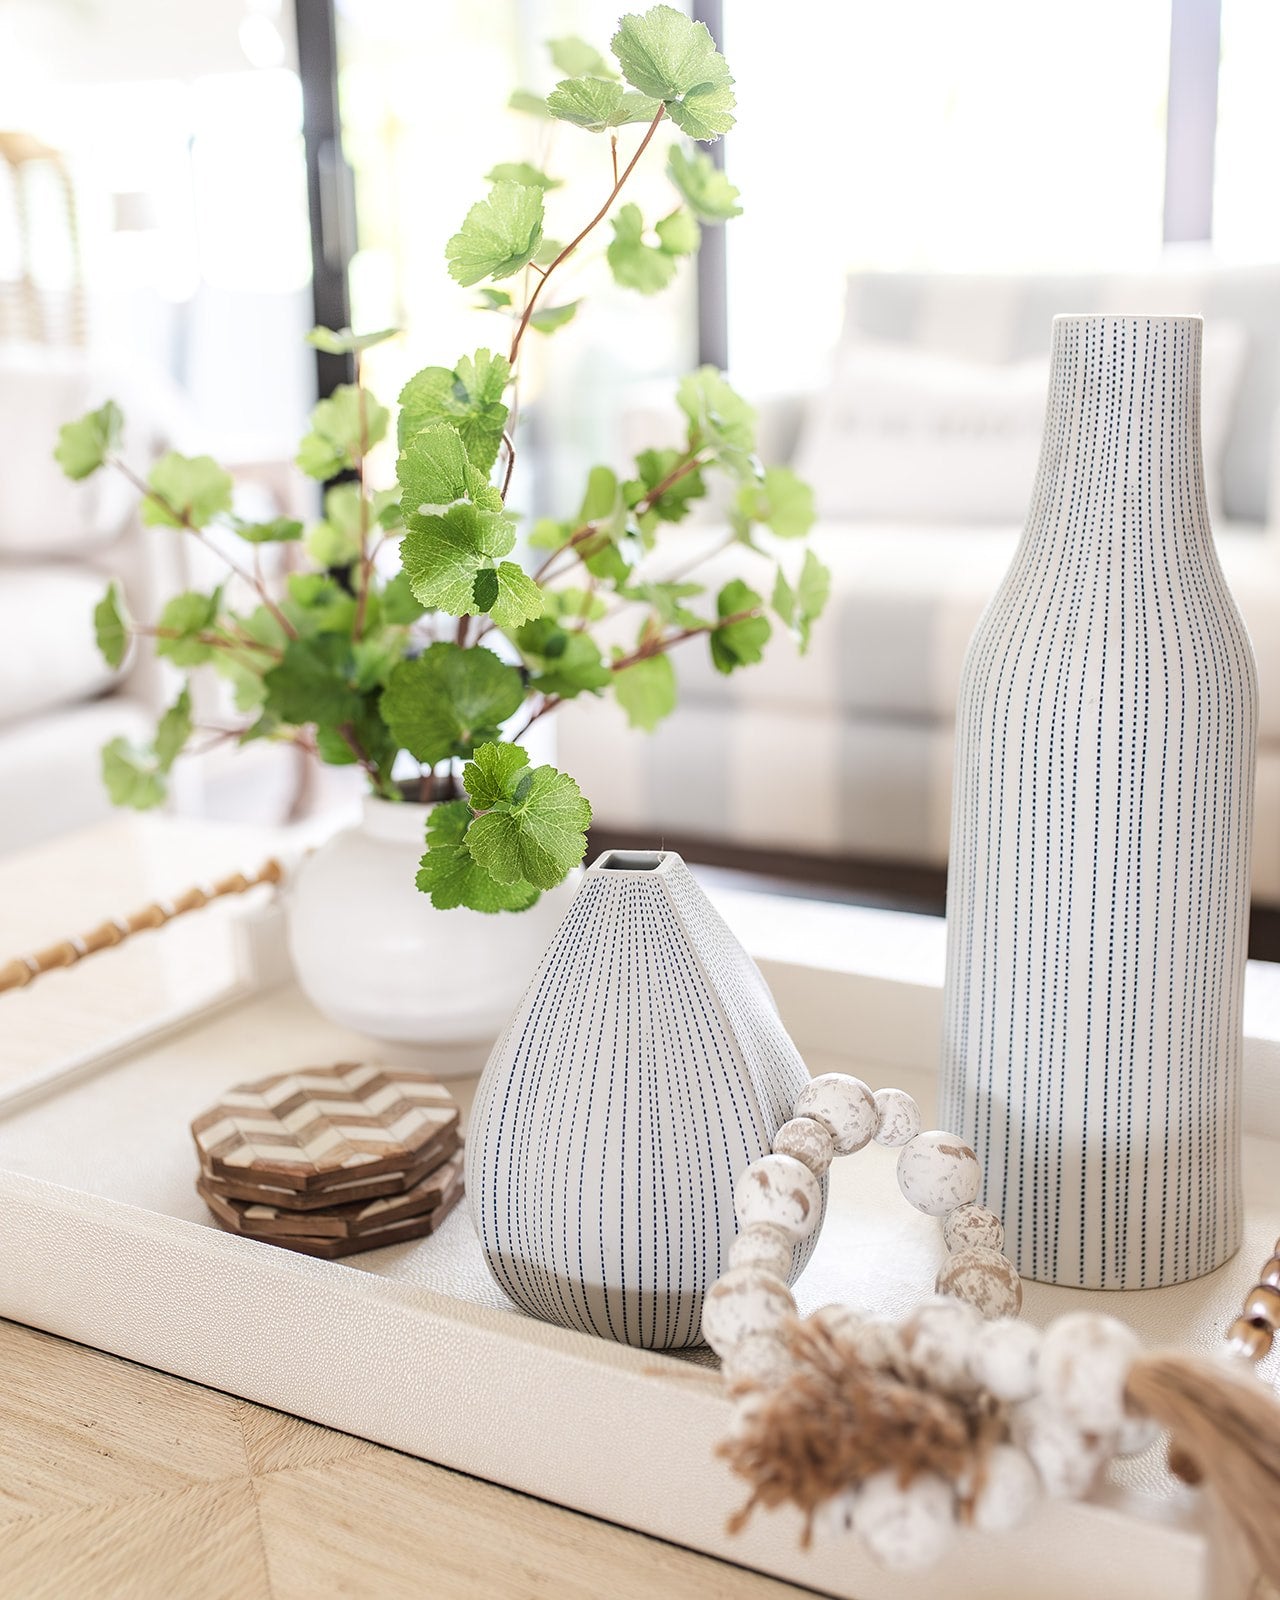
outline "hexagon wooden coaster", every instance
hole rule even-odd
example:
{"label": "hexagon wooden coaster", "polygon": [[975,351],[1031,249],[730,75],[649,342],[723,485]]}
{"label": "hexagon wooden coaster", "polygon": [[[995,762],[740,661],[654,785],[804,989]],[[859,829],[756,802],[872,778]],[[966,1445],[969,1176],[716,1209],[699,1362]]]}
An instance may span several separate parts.
{"label": "hexagon wooden coaster", "polygon": [[200,1171],[205,1188],[223,1198],[272,1206],[297,1214],[319,1209],[331,1210],[339,1206],[407,1192],[419,1184],[454,1154],[462,1145],[457,1125],[444,1130],[419,1151],[420,1163],[401,1172],[382,1173],[339,1182],[308,1191],[292,1190],[281,1186],[241,1179],[218,1177],[202,1164]]}
{"label": "hexagon wooden coaster", "polygon": [[435,1210],[462,1180],[463,1156],[459,1152],[410,1189],[401,1194],[338,1206],[326,1211],[290,1212],[278,1206],[230,1199],[213,1191],[202,1175],[195,1186],[221,1224],[231,1231],[258,1238],[352,1238],[405,1221],[422,1217]]}
{"label": "hexagon wooden coaster", "polygon": [[422,1150],[459,1120],[458,1106],[439,1083],[425,1075],[365,1064],[343,1063],[334,1066],[289,1072],[236,1087],[190,1125],[203,1166],[214,1177],[311,1192],[349,1179],[405,1170],[419,1164]]}
{"label": "hexagon wooden coaster", "polygon": [[297,1252],[329,1259],[337,1258],[427,1236],[436,1231],[463,1195],[463,1182],[459,1179],[433,1210],[418,1217],[404,1219],[350,1238],[321,1238],[277,1235],[260,1237],[256,1241],[280,1246]]}

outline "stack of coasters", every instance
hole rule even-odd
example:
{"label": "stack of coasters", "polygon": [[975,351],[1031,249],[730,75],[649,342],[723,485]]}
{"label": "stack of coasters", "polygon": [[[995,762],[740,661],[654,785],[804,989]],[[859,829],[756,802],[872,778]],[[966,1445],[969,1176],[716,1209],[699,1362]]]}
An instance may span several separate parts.
{"label": "stack of coasters", "polygon": [[344,1063],[275,1076],[233,1089],[190,1125],[202,1167],[195,1186],[222,1226],[244,1236],[314,1255],[332,1258],[428,1235],[437,1228],[462,1195],[462,1159],[458,1106],[440,1084],[425,1075],[362,1064]]}

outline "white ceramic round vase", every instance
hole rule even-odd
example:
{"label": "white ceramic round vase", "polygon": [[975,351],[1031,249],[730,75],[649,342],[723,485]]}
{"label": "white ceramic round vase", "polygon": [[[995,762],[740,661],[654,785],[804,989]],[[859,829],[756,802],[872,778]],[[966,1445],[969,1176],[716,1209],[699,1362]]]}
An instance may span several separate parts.
{"label": "white ceramic round vase", "polygon": [[1199,425],[1202,324],[1198,317],[1071,316],[1055,318],[1044,442],[1027,525],[1014,561],[969,645],[959,699],[948,901],[948,953],[940,1120],[975,1147],[986,1170],[985,1202],[1003,1218],[1011,1257],[1024,1277],[1071,1287],[1127,1289],[1174,1284],[1213,1271],[1237,1249],[1241,1234],[1240,1144],[1243,975],[1247,943],[1257,692],[1252,648],[1219,566],[1206,504]]}
{"label": "white ceramic round vase", "polygon": [[[489,1061],[478,1089],[467,1143],[466,1180],[471,1215],[498,1286],[526,1313],[592,1334],[651,1349],[699,1344],[702,1297],[725,1269],[735,1231],[734,1182],[750,1162],[766,1152],[809,1077],[758,970],[675,853],[610,851],[594,862]],[[792,1279],[798,1276],[817,1238],[817,1229],[793,1254]]]}
{"label": "white ceramic round vase", "polygon": [[477,1071],[531,978],[542,953],[570,903],[578,874],[544,895],[526,912],[485,914],[465,909],[438,911],[414,883],[431,806],[364,797],[361,822],[335,835],[303,860],[287,895],[288,945],[299,984],[316,1008],[329,1018],[378,1042],[386,1056],[447,1076]]}

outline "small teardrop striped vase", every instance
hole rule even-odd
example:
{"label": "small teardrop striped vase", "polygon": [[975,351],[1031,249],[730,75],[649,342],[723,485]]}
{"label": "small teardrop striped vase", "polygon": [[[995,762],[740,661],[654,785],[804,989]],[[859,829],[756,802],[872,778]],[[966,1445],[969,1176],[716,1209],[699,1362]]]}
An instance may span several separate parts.
{"label": "small teardrop striped vase", "polygon": [[[651,1349],[699,1344],[702,1297],[724,1269],[735,1230],[734,1179],[765,1151],[809,1077],[758,970],[675,853],[608,852],[592,866],[481,1078],[467,1142],[466,1183],[472,1217],[498,1286],[526,1313],[598,1336]],[[793,1281],[809,1256],[817,1231],[793,1254]]]}
{"label": "small teardrop striped vase", "polygon": [[1025,1277],[1063,1285],[1122,1290],[1178,1283],[1216,1269],[1240,1244],[1240,1082],[1257,694],[1252,648],[1219,566],[1206,506],[1199,425],[1202,324],[1198,317],[1067,316],[1055,318],[1045,433],[1030,513],[1019,548],[968,649],[959,701],[950,870],[941,1124],[962,1131],[984,1161],[987,1202],[1004,1218],[1012,1257]]}

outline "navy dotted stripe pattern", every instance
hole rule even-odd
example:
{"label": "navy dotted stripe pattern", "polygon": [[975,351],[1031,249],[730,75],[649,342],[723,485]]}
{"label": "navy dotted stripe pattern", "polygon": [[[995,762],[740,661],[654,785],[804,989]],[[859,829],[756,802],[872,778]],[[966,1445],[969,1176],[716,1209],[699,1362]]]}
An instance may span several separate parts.
{"label": "navy dotted stripe pattern", "polygon": [[[658,871],[592,870],[587,877],[488,1064],[478,1089],[468,1142],[467,1188],[472,1216],[494,1279],[511,1299],[532,1316],[648,1349],[698,1344],[703,1296],[725,1269],[734,1232],[733,1187],[744,1167],[766,1151],[809,1077],[780,1020],[763,977],[678,858],[668,856]],[[793,1255],[793,1280],[812,1251],[818,1230]]]}
{"label": "navy dotted stripe pattern", "polygon": [[1205,498],[1199,429],[1202,322],[1197,317],[1057,317],[1044,438],[1027,524],[1010,569],[979,624],[967,654],[959,697],[950,865],[941,1120],[973,1142],[985,1166],[984,1201],[1003,1215],[1011,1256],[1025,1277],[1063,1285],[1123,1289],[1178,1283],[1215,1269],[1239,1246],[1242,1218],[1239,1165],[1242,1016],[1258,690],[1252,648],[1217,561]]}

